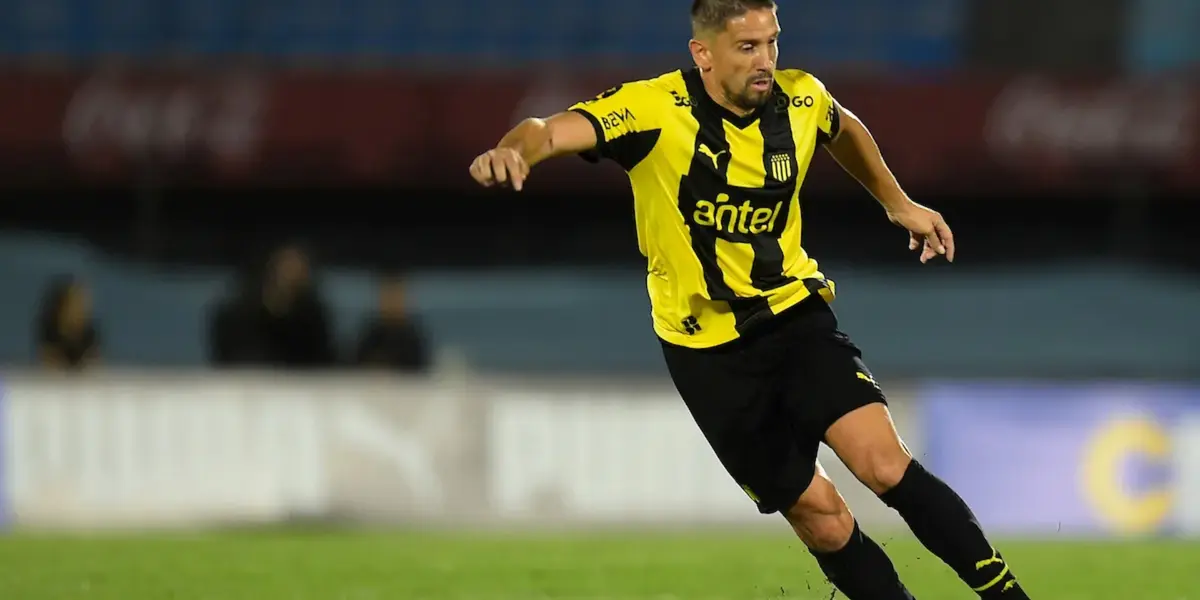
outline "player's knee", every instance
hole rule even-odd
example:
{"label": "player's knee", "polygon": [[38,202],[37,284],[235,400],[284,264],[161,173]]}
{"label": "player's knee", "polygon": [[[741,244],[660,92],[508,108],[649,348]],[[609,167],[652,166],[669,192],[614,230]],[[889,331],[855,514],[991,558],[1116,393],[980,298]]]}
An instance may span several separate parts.
{"label": "player's knee", "polygon": [[896,486],[904,476],[912,459],[911,455],[901,442],[882,438],[859,444],[854,453],[845,461],[858,480],[873,491],[877,495],[882,494]]}
{"label": "player's knee", "polygon": [[864,473],[857,473],[859,479],[877,495],[882,494],[898,485],[903,478],[912,459],[910,454],[902,449],[897,449],[891,451],[875,453],[871,458]]}
{"label": "player's knee", "polygon": [[854,518],[841,495],[830,481],[822,477],[818,476],[800,498],[784,515],[796,533],[809,549],[824,552],[831,552],[841,549],[848,541],[854,530]]}
{"label": "player's knee", "polygon": [[904,476],[912,458],[910,453],[898,435],[886,406],[879,403],[864,406],[841,417],[826,431],[826,441],[861,482],[878,495],[896,486]]}

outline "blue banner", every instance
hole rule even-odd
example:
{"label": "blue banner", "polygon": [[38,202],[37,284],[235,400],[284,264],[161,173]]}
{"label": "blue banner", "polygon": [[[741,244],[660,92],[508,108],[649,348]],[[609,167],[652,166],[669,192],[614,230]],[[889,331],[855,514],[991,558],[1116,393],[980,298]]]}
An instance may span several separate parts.
{"label": "blue banner", "polygon": [[989,532],[1021,534],[1156,534],[1176,530],[1178,509],[1187,502],[1200,502],[1200,498],[1179,498],[1176,484],[1185,466],[1175,449],[1178,426],[1186,415],[1200,415],[1200,387],[1116,383],[1050,384],[970,383],[943,382],[930,385],[923,390],[927,456],[921,460],[963,495]]}

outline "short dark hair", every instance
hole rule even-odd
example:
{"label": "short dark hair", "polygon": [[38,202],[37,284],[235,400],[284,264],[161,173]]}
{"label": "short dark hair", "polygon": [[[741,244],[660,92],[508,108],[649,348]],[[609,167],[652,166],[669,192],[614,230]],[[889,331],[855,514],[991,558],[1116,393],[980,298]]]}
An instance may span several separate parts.
{"label": "short dark hair", "polygon": [[774,0],[693,0],[691,11],[693,34],[698,34],[702,32],[718,32],[723,30],[729,20],[743,15],[751,10],[760,9],[776,9],[776,4]]}

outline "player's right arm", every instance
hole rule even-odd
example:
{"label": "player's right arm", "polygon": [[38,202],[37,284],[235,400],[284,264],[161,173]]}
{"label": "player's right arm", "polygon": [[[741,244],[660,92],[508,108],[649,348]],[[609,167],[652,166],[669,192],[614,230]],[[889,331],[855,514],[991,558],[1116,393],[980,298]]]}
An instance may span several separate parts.
{"label": "player's right arm", "polygon": [[470,167],[470,172],[475,180],[486,187],[497,185],[511,185],[517,192],[522,189],[524,180],[533,166],[550,158],[567,154],[580,153],[596,148],[598,140],[595,127],[585,116],[576,112],[566,111],[547,118],[526,118],[502,137],[496,147],[477,157]]}
{"label": "player's right arm", "polygon": [[528,118],[509,131],[493,149],[479,156],[471,165],[471,174],[482,186],[509,185],[519,191],[533,166],[550,158],[570,154],[580,154],[586,159],[594,162],[601,158],[611,159],[627,170],[631,169],[650,152],[657,140],[660,114],[665,106],[674,106],[670,95],[645,80],[619,85],[591,99],[576,103],[566,111],[545,119]]}

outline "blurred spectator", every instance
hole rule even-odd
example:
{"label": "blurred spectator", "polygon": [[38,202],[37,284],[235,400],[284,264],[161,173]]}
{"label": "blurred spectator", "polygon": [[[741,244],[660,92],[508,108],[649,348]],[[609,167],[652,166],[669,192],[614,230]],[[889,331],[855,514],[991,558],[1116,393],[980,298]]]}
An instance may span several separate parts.
{"label": "blurred spectator", "polygon": [[59,370],[81,370],[100,361],[99,337],[93,317],[90,291],[84,283],[72,276],[66,275],[54,279],[44,292],[36,333],[38,360],[43,368]]}
{"label": "blurred spectator", "polygon": [[288,245],[274,253],[261,273],[252,271],[242,279],[232,295],[217,306],[210,322],[210,349],[212,362],[219,366],[233,366],[299,368],[321,368],[334,366],[337,362],[331,337],[328,309],[311,277],[309,259],[302,249]]}
{"label": "blurred spectator", "polygon": [[419,323],[408,311],[406,289],[403,281],[397,278],[385,283],[380,289],[378,313],[364,324],[356,355],[356,363],[360,366],[386,369],[404,372],[426,372],[430,365],[428,345]]}

